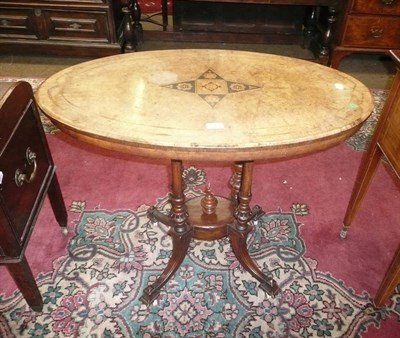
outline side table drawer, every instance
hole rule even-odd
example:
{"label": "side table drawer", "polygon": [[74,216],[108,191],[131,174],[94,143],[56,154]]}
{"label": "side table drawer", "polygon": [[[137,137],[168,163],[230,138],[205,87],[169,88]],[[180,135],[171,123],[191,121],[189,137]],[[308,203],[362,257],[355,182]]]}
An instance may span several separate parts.
{"label": "side table drawer", "polygon": [[392,16],[400,15],[400,4],[399,0],[354,0],[351,10],[354,13],[372,14],[381,15],[394,15]]}
{"label": "side table drawer", "polygon": [[34,10],[26,9],[9,9],[0,7],[0,37],[20,37],[22,36],[26,39],[37,39],[37,34],[33,28],[33,24],[31,21],[31,16]]}
{"label": "side table drawer", "polygon": [[354,47],[379,48],[392,49],[396,49],[400,48],[400,17],[385,17],[367,16],[349,15],[344,33],[343,46]]}
{"label": "side table drawer", "polygon": [[[22,244],[29,232],[30,227],[37,209],[37,198],[41,195],[44,188],[44,183],[52,171],[51,161],[43,143],[37,125],[32,104],[30,104],[22,117],[13,134],[9,142],[3,151],[0,158],[0,169],[3,175],[2,182],[0,186],[0,193],[3,200],[7,216],[12,224],[16,237]],[[27,160],[29,150],[32,158]]]}
{"label": "side table drawer", "polygon": [[75,39],[100,42],[113,42],[113,39],[110,33],[110,27],[108,27],[108,21],[107,12],[97,11],[90,12],[90,11],[77,12],[76,10],[72,12],[66,11],[49,10],[42,13],[45,17],[45,21],[48,27],[49,40],[77,40]]}
{"label": "side table drawer", "polygon": [[12,37],[37,40],[88,41],[89,42],[115,42],[116,39],[113,34],[113,28],[109,26],[109,21],[108,14],[105,10],[87,11],[74,11],[40,8],[13,8],[15,9],[0,8],[0,37]]}

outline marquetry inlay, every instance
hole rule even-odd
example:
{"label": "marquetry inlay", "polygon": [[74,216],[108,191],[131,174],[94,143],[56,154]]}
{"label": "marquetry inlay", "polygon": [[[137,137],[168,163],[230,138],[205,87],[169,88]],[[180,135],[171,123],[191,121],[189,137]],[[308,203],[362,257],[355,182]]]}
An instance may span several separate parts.
{"label": "marquetry inlay", "polygon": [[130,53],[85,62],[68,68],[52,76],[41,85],[36,94],[41,109],[60,127],[73,135],[102,146],[146,156],[176,158],[185,160],[230,161],[269,159],[294,156],[321,150],[336,144],[351,135],[369,115],[373,107],[370,91],[360,82],[345,73],[311,62],[282,56],[231,50],[165,50]]}
{"label": "marquetry inlay", "polygon": [[262,88],[261,87],[236,81],[226,80],[211,69],[209,69],[196,79],[178,82],[166,85],[164,87],[182,91],[196,94],[208,103],[212,108],[225,97],[229,94]]}

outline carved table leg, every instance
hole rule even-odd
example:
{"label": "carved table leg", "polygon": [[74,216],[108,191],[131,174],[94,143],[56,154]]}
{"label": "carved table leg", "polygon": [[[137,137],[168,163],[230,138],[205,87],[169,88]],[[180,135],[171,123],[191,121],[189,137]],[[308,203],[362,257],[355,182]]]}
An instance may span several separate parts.
{"label": "carved table leg", "polygon": [[311,41],[316,38],[317,33],[318,29],[317,27],[320,10],[320,6],[312,6],[309,13],[308,14],[306,19],[306,23],[304,29],[304,34],[303,47],[308,49],[311,48]]}
{"label": "carved table leg", "polygon": [[128,7],[123,7],[122,10],[124,18],[123,19],[123,47],[122,45],[123,52],[128,52],[135,51],[136,47],[134,42],[133,33],[133,22],[131,16],[130,11]]}
{"label": "carved table leg", "polygon": [[132,12],[133,26],[134,38],[136,45],[140,43],[143,43],[143,30],[141,22],[141,9],[139,4],[137,0],[130,0],[132,1],[131,14]]}
{"label": "carved table leg", "polygon": [[260,287],[271,296],[275,296],[280,290],[277,284],[273,278],[262,273],[259,268],[249,255],[246,240],[248,233],[253,229],[249,224],[253,217],[261,211],[257,208],[255,212],[250,209],[251,193],[253,162],[244,162],[241,175],[242,177],[239,195],[239,203],[235,211],[235,223],[228,225],[228,233],[234,253],[244,268],[256,279],[260,282]]}
{"label": "carved table leg", "polygon": [[329,60],[330,53],[330,49],[332,44],[333,35],[333,31],[337,17],[337,9],[334,7],[328,7],[328,16],[326,20],[326,24],[325,29],[321,29],[320,24],[319,25],[322,16],[321,11],[321,6],[314,6],[311,10],[307,18],[304,30],[304,40],[303,45],[308,48],[312,50],[316,57],[319,63],[324,64],[328,64]]}
{"label": "carved table leg", "polygon": [[236,163],[235,162],[233,169],[234,171],[229,183],[230,183],[231,191],[231,197],[232,201],[238,203],[239,199],[239,193],[241,184],[242,176],[243,164],[240,162]]}
{"label": "carved table leg", "polygon": [[149,209],[149,215],[150,219],[156,219],[171,227],[170,228],[169,233],[173,241],[172,255],[166,267],[163,272],[152,285],[146,287],[140,301],[146,304],[150,304],[158,297],[160,290],[174,274],[181,264],[187,253],[191,239],[193,235],[193,230],[191,226],[187,224],[188,215],[185,203],[185,197],[183,191],[182,168],[182,161],[173,160],[171,161],[172,171],[172,191],[170,197],[170,201],[172,206],[170,215],[168,216],[162,214],[154,208]]}
{"label": "carved table leg", "polygon": [[132,52],[136,51],[138,43],[143,42],[143,31],[141,23],[141,10],[137,0],[121,0],[122,4],[123,19],[122,30],[124,42],[123,45],[123,52]]}
{"label": "carved table leg", "polygon": [[328,61],[329,57],[330,47],[333,36],[333,28],[335,23],[337,19],[337,11],[335,7],[329,7],[329,12],[327,21],[327,27],[325,31],[322,36],[321,47],[319,52],[318,55],[320,59],[325,60],[326,58],[326,64]]}

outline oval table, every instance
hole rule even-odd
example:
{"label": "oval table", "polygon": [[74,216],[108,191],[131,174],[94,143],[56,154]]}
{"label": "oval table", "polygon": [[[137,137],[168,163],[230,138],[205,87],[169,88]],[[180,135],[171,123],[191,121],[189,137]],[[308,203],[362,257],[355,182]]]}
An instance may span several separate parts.
{"label": "oval table", "polygon": [[[153,284],[146,287],[141,300],[148,304],[158,297],[160,290],[176,271],[185,257],[192,238],[211,240],[229,236],[234,253],[245,269],[260,282],[260,287],[274,297],[280,288],[270,275],[264,275],[247,251],[246,239],[254,221],[262,212],[261,207],[250,208],[253,165],[256,160],[280,160],[324,150],[341,142],[356,132],[374,108],[370,91],[357,80],[334,69],[298,59],[252,52],[221,50],[168,50],[125,54],[89,61],[66,69],[52,76],[41,85],[36,94],[37,102],[44,113],[62,130],[76,138],[105,148],[137,155],[171,160],[171,212],[166,216],[153,207],[147,213],[152,221],[160,221],[169,226],[169,233],[173,241],[172,255],[164,271]],[[209,187],[203,196],[186,201],[182,181],[182,161],[232,161],[234,170],[230,182],[232,192],[230,197],[214,196]]]}

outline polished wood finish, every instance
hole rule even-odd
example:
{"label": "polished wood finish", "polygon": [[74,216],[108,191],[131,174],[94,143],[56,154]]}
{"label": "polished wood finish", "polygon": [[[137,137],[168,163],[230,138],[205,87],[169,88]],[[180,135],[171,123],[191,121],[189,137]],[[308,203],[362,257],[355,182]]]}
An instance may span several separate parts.
{"label": "polished wood finish", "polygon": [[[204,240],[215,240],[228,236],[226,225],[232,223],[234,219],[233,215],[236,205],[232,200],[220,196],[216,196],[218,203],[215,208],[213,213],[204,213],[201,202],[204,197],[200,197],[191,199],[186,202],[188,214],[188,221],[192,226],[194,231],[193,238]],[[219,213],[215,213],[217,209]]]}
{"label": "polished wood finish", "polygon": [[247,236],[252,230],[251,222],[254,217],[259,217],[260,211],[257,206],[253,211],[250,207],[252,193],[251,192],[254,161],[247,161],[242,163],[241,168],[242,170],[240,187],[238,195],[238,204],[233,214],[235,218],[233,223],[228,224],[228,234],[232,247],[234,253],[243,267],[256,279],[260,282],[260,287],[269,295],[274,296],[279,293],[280,290],[275,280],[273,280],[272,276],[263,274],[257,265],[250,256],[247,249]]}
{"label": "polished wood finish", "polygon": [[387,54],[390,49],[400,49],[400,2],[397,0],[349,0],[346,4],[342,11],[343,14],[338,21],[338,26],[335,30],[335,36],[329,63],[333,68],[337,68],[342,58],[353,53],[380,53]]}
{"label": "polished wood finish", "polygon": [[[400,177],[400,51],[391,51],[390,54],[396,62],[398,67],[396,75],[382,113],[371,141],[361,163],[353,190],[345,216],[340,236],[343,239],[347,237],[347,233],[371,181],[383,154],[394,170],[398,177]],[[375,305],[382,306],[386,301],[396,285],[400,282],[400,255],[398,250],[394,258],[390,268],[382,283],[375,298]]]}
{"label": "polished wood finish", "polygon": [[166,159],[229,161],[242,161],[264,159],[285,159],[325,149],[346,139],[355,132],[372,111],[373,104],[370,92],[363,84],[347,74],[318,64],[297,59],[268,54],[229,50],[202,50],[173,50],[130,53],[94,60],[70,67],[50,77],[38,89],[36,96],[42,110],[62,129],[79,139],[102,147],[133,154]]}
{"label": "polished wood finish", "polygon": [[56,218],[65,234],[67,223],[67,214],[55,172],[55,167],[49,150],[33,95],[31,87],[27,82],[11,83],[13,84],[0,82],[0,221],[0,264],[6,264],[9,271],[30,307],[36,311],[41,311],[43,304],[42,299],[24,254],[27,245],[37,217],[44,199],[47,193]]}
{"label": "polished wood finish", "polygon": [[53,54],[57,55],[88,56],[105,56],[121,53],[121,46],[124,42],[119,38],[118,30],[122,20],[122,13],[120,1],[104,0],[75,0],[71,1],[49,0],[28,1],[22,0],[0,0],[0,52]]}
{"label": "polished wood finish", "polygon": [[169,234],[172,237],[173,245],[171,257],[163,272],[152,285],[147,286],[144,290],[143,296],[140,298],[144,303],[149,304],[153,302],[158,296],[161,289],[173,275],[182,263],[187,253],[190,242],[193,236],[193,228],[188,222],[188,215],[185,199],[182,175],[183,168],[181,160],[171,160],[172,186],[170,197],[170,202],[172,207],[169,215],[164,215],[154,208],[149,209],[148,215],[151,221],[160,221],[170,227]]}
{"label": "polished wood finish", "polygon": [[[263,212],[259,206],[251,207],[253,166],[255,160],[281,160],[322,150],[340,143],[355,132],[372,111],[373,103],[369,90],[357,80],[336,70],[315,63],[279,56],[239,51],[203,50],[178,50],[132,53],[91,61],[65,69],[46,80],[38,90],[36,96],[43,112],[63,130],[77,139],[102,147],[132,154],[171,160],[171,212],[167,215],[153,207],[149,209],[148,216],[152,222],[161,222],[167,225],[173,242],[172,257],[160,277],[144,291],[142,301],[149,304],[158,297],[161,289],[178,268],[186,255],[191,239],[213,240],[229,236],[234,252],[245,269],[260,282],[261,288],[273,296],[279,292],[279,288],[273,279],[263,273],[249,255],[245,242],[254,222]],[[234,169],[230,180],[231,194],[228,198],[213,195],[211,189],[207,188],[204,196],[187,201],[183,191],[182,160],[194,160],[223,162],[234,161]]]}

